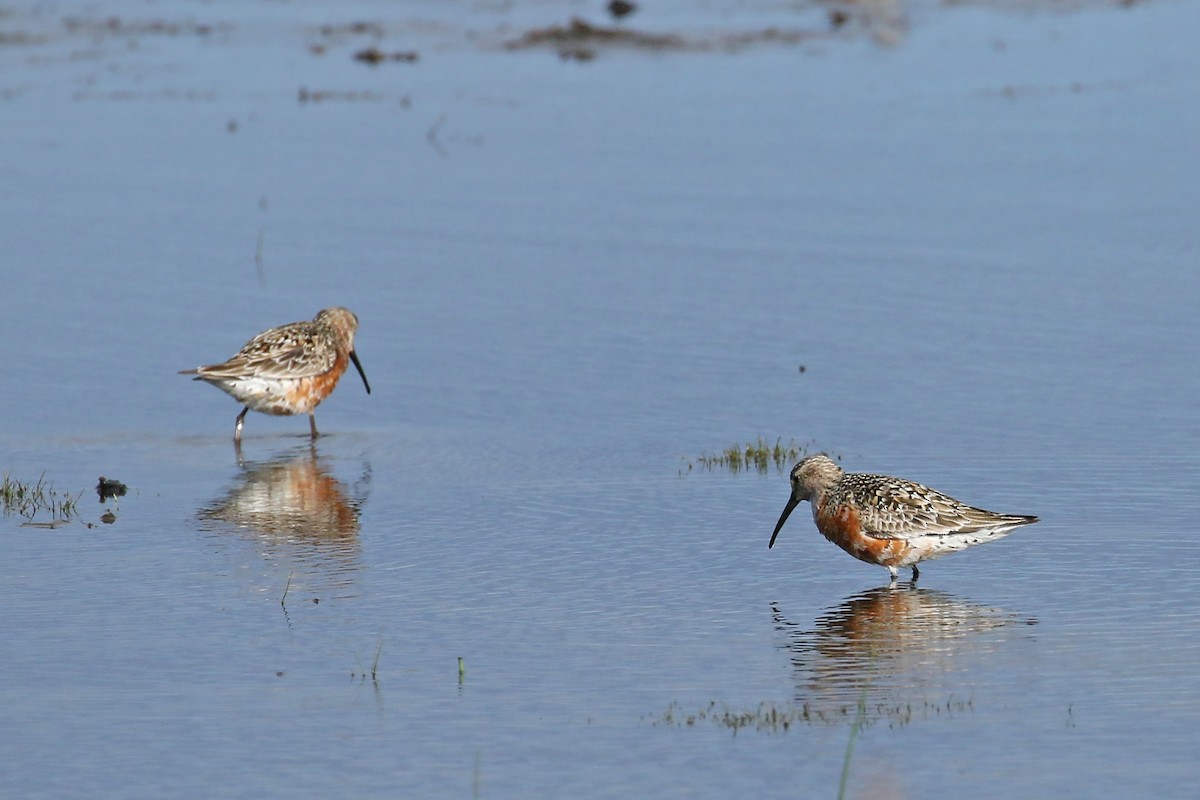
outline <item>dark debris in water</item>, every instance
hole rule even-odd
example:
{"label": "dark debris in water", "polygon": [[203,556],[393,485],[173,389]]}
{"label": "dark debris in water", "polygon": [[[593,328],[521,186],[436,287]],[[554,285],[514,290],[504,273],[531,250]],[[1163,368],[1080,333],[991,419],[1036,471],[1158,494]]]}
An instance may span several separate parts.
{"label": "dark debris in water", "polygon": [[607,9],[614,19],[619,19],[633,13],[637,8],[636,4],[627,0],[610,0],[607,6]]}
{"label": "dark debris in water", "polygon": [[127,486],[121,481],[100,476],[98,482],[96,489],[99,496],[99,502],[103,503],[110,498],[124,496],[127,492]]}
{"label": "dark debris in water", "polygon": [[401,51],[385,52],[373,46],[359,51],[354,54],[354,59],[374,66],[387,61],[396,62],[414,63],[419,60],[419,53],[415,51]]}

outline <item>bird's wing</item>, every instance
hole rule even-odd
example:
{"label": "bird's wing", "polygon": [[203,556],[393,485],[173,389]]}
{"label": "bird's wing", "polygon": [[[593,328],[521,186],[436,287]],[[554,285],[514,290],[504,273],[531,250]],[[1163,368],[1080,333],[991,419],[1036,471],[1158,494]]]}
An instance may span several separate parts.
{"label": "bird's wing", "polygon": [[337,347],[328,333],[305,321],[274,328],[259,334],[245,344],[237,354],[224,363],[199,368],[196,373],[202,378],[239,378],[243,377],[276,378],[301,378],[317,376],[330,370],[338,359]]}
{"label": "bird's wing", "polygon": [[863,532],[874,537],[892,539],[909,539],[917,536],[944,535],[969,532],[994,527],[1006,521],[1015,524],[1025,518],[1011,518],[969,506],[942,493],[920,484],[892,478],[883,477],[858,489],[856,501]]}

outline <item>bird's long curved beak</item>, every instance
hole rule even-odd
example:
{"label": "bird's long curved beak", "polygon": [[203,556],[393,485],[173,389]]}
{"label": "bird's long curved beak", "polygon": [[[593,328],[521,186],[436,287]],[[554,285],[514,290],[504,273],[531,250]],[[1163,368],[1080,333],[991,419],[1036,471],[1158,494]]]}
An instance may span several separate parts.
{"label": "bird's long curved beak", "polygon": [[780,531],[791,513],[800,502],[794,495],[789,499],[776,525],[768,546],[770,550],[773,546],[775,541]]}
{"label": "bird's long curved beak", "polygon": [[350,351],[349,356],[361,377],[368,394],[370,394],[371,390],[366,376],[356,353],[354,350]]}

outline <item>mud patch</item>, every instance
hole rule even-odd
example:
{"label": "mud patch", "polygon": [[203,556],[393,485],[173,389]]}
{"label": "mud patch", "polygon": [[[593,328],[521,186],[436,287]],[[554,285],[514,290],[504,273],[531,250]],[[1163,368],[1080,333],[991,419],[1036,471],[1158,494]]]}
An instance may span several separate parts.
{"label": "mud patch", "polygon": [[596,25],[574,16],[566,25],[553,25],[529,30],[519,38],[505,43],[505,48],[511,50],[554,49],[562,59],[589,60],[595,57],[599,48],[622,48],[653,51],[667,51],[697,49],[696,44],[681,36],[674,34],[655,34],[624,28]]}
{"label": "mud patch", "polygon": [[625,27],[597,25],[575,16],[566,24],[531,29],[519,37],[505,42],[503,48],[510,51],[552,50],[562,59],[583,61],[592,60],[603,52],[621,50],[653,53],[735,51],[762,44],[793,45],[829,34],[827,30],[794,29],[775,27],[753,30],[691,35],[675,33],[653,33]]}

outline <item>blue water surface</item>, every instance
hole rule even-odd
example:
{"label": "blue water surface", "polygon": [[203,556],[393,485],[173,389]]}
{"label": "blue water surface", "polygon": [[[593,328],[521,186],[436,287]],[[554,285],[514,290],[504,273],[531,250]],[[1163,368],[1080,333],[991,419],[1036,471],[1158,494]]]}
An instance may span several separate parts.
{"label": "blue water surface", "polygon": [[[1198,509],[1195,222],[1200,11],[1185,2],[1082,3],[1073,9],[927,3],[858,8],[840,28],[816,5],[650,3],[619,24],[583,3],[123,3],[104,9],[14,5],[0,20],[0,268],[6,300],[0,322],[0,471],[78,498],[78,516],[54,528],[49,514],[3,516],[1,795],[17,797],[838,797],[869,797],[1188,796],[1200,773],[1193,734],[1200,712],[1196,550],[1183,546]],[[901,474],[988,508],[1043,518],[1000,542],[923,566],[920,584],[887,587],[885,570],[856,562],[821,539],[802,506],[769,551],[766,541],[788,495],[786,472],[707,468],[701,458],[759,438],[837,454],[848,470]],[[370,396],[352,375],[316,413],[323,436],[310,443],[305,419],[249,416],[240,454],[230,441],[237,404],[175,372],[230,357],[254,333],[336,304],[355,310]],[[526,31],[575,17],[624,30],[677,34],[687,46],[652,48],[600,42],[584,61],[547,47],[508,49]],[[420,56],[371,66],[352,57],[365,47]],[[97,502],[98,475],[126,482],[126,496]]]}

